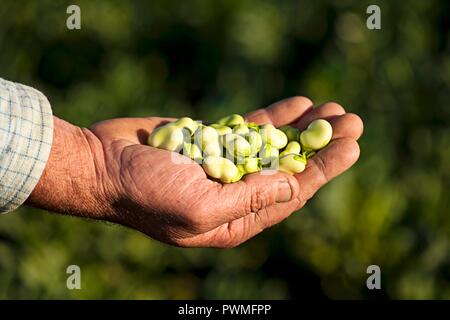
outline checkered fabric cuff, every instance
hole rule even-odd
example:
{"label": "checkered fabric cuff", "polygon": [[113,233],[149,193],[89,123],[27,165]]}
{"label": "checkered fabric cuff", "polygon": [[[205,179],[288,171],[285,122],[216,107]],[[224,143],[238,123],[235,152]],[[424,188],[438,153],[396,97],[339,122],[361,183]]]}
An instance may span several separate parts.
{"label": "checkered fabric cuff", "polygon": [[28,86],[0,79],[0,213],[12,211],[25,202],[35,187],[41,176],[49,156],[53,138],[53,118],[50,103],[42,93]]}

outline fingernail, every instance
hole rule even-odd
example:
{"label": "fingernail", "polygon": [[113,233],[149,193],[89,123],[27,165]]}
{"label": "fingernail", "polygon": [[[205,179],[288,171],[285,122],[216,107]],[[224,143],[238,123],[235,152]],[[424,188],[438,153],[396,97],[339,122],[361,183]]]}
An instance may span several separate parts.
{"label": "fingernail", "polygon": [[278,187],[278,191],[276,199],[276,202],[286,202],[290,201],[292,196],[292,192],[290,184],[287,182],[280,182]]}

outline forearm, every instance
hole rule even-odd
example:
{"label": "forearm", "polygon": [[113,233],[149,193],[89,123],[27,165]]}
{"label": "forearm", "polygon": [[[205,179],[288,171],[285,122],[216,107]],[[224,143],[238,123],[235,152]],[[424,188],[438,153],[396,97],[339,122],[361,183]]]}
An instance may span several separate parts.
{"label": "forearm", "polygon": [[[99,163],[97,163],[101,158],[93,152],[93,145],[100,144],[92,133],[88,130],[80,128],[58,118],[54,117],[54,125],[53,142],[49,158],[44,171],[37,185],[26,202],[26,204],[39,208],[59,213],[95,218],[103,210],[101,201],[100,200],[102,191],[101,188],[102,173],[98,172]],[[102,148],[95,147],[96,152]]]}

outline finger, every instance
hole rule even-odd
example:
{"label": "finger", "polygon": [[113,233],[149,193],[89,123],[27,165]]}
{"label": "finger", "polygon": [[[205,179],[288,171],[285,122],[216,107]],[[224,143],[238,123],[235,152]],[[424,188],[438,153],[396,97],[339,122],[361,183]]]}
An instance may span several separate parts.
{"label": "finger", "polygon": [[334,102],[329,102],[315,108],[300,118],[292,125],[303,131],[312,121],[319,119],[325,119],[330,120],[335,117],[345,114],[345,109],[340,105]]}
{"label": "finger", "polygon": [[265,230],[281,222],[292,214],[299,206],[298,201],[291,201],[287,203],[278,203],[255,212],[253,212],[239,219],[233,221],[228,224],[226,230],[221,233],[217,233],[215,238],[216,246],[234,247],[244,242]]}
{"label": "finger", "polygon": [[106,136],[110,137],[112,136],[117,140],[124,140],[129,141],[130,144],[145,144],[150,133],[156,128],[174,120],[173,118],[168,118],[150,117],[148,118],[118,118],[107,120],[93,124],[90,128],[99,138]]}
{"label": "finger", "polygon": [[338,139],[347,137],[357,140],[359,139],[363,132],[363,123],[360,117],[354,114],[350,113],[346,113],[346,114],[332,118],[329,121],[333,128],[333,134],[332,139]]}
{"label": "finger", "polygon": [[282,100],[273,104],[268,107],[263,109],[259,109],[248,114],[246,116],[247,121],[252,122],[259,124],[265,124],[270,123],[277,127],[289,124],[295,121],[312,109],[313,104],[311,100],[305,97],[297,96]]}
{"label": "finger", "polygon": [[223,224],[243,217],[253,212],[257,212],[278,203],[285,203],[298,198],[300,192],[298,183],[295,177],[278,171],[265,171],[245,176],[243,180],[233,184],[219,185],[212,189],[204,198],[205,205],[213,204],[214,212],[209,207],[199,211],[204,212],[211,224],[209,225],[210,229],[214,228]]}
{"label": "finger", "polygon": [[292,214],[298,208],[298,201],[291,201],[289,202],[276,204],[258,211],[259,212],[252,212],[241,218],[223,224],[207,232],[179,240],[177,244],[181,246],[194,247],[205,247],[228,248],[234,247],[244,242],[258,234],[264,230],[280,222]]}
{"label": "finger", "polygon": [[309,160],[306,169],[301,173],[295,175],[298,182],[301,186],[299,197],[300,204],[304,204],[309,199],[316,193],[318,189],[331,180],[351,167],[356,162],[359,157],[360,151],[358,143],[354,139],[346,137],[334,140],[324,149],[320,151],[313,157]]}

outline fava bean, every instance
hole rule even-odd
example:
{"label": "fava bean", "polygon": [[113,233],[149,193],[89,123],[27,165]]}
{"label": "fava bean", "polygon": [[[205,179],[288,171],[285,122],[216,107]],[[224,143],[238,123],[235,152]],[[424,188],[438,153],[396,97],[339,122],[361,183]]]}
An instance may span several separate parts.
{"label": "fava bean", "polygon": [[240,124],[233,127],[233,133],[243,136],[249,134],[249,128],[244,124]]}
{"label": "fava bean", "polygon": [[173,123],[175,126],[187,128],[190,132],[192,136],[199,126],[199,124],[195,121],[192,119],[188,117],[184,117],[180,118],[174,122]]}
{"label": "fava bean", "polygon": [[207,126],[200,126],[195,133],[194,138],[195,142],[199,145],[204,149],[209,143],[211,143],[215,142],[219,140],[219,135],[217,131],[213,127]]}
{"label": "fava bean", "polygon": [[212,178],[217,179],[224,183],[230,183],[235,182],[240,180],[243,174],[239,170],[237,166],[230,160],[222,157],[216,156],[209,156],[204,159],[202,166],[207,175]]}
{"label": "fava bean", "polygon": [[218,134],[222,136],[233,132],[233,131],[230,127],[223,125],[215,124],[211,124],[210,127],[215,128],[218,133]]}
{"label": "fava bean", "polygon": [[232,134],[228,134],[224,136],[224,145],[227,150],[231,155],[238,156],[249,156],[251,152],[251,147],[248,141],[244,138],[243,137],[233,133]]}
{"label": "fava bean", "polygon": [[307,162],[305,158],[299,155],[293,154],[289,154],[284,156],[279,159],[279,166],[278,170],[292,175],[304,171]]}
{"label": "fava bean", "polygon": [[247,127],[251,130],[258,132],[259,132],[260,126],[255,123],[251,122],[249,123],[247,123]]}
{"label": "fava bean", "polygon": [[184,142],[187,141],[187,137],[191,135],[190,134],[187,129],[173,125],[174,124],[170,123],[169,124],[159,127],[150,134],[147,142],[150,146],[167,150],[172,151],[177,151],[181,150]]}
{"label": "fava bean", "polygon": [[251,149],[250,151],[250,155],[255,155],[260,151],[262,144],[262,139],[260,135],[257,131],[253,130],[251,130],[248,135],[248,141],[250,145]]}
{"label": "fava bean", "polygon": [[269,144],[278,149],[282,149],[283,148],[287,145],[288,141],[286,134],[282,131],[276,128],[271,124],[266,124],[261,127],[260,132],[262,139],[263,144]]}
{"label": "fava bean", "polygon": [[333,130],[331,124],[327,121],[323,119],[319,119],[310,123],[306,130],[300,134],[300,141],[302,146],[304,150],[318,150],[326,146],[330,141],[332,137]]}
{"label": "fava bean", "polygon": [[249,157],[248,157],[243,160],[243,163],[237,165],[237,166],[241,173],[246,174],[248,174],[260,171],[261,169],[261,162],[259,158]]}
{"label": "fava bean", "polygon": [[271,145],[269,144],[264,144],[261,149],[259,153],[259,155],[261,159],[261,163],[264,165],[270,164],[272,162],[277,158],[279,157],[279,150]]}
{"label": "fava bean", "polygon": [[204,154],[207,156],[223,156],[223,148],[219,140],[215,140],[217,141],[208,142],[203,149]]}
{"label": "fava bean", "polygon": [[227,116],[220,119],[215,123],[222,125],[230,126],[232,127],[240,124],[244,124],[245,122],[244,118],[241,115],[237,114],[234,114]]}
{"label": "fava bean", "polygon": [[301,146],[299,142],[295,141],[290,141],[292,142],[289,142],[285,149],[280,153],[280,157],[281,157],[288,154],[300,154],[301,150]]}
{"label": "fava bean", "polygon": [[200,148],[195,144],[189,143],[184,143],[183,148],[183,155],[184,155],[190,158],[195,161],[200,163],[202,159],[202,152]]}
{"label": "fava bean", "polygon": [[282,131],[286,134],[287,137],[289,142],[294,141],[299,141],[300,134],[300,130],[296,128],[289,126],[284,126],[278,129]]}

